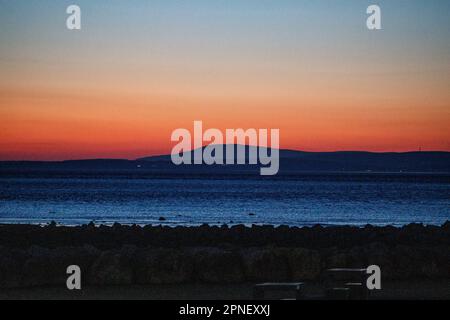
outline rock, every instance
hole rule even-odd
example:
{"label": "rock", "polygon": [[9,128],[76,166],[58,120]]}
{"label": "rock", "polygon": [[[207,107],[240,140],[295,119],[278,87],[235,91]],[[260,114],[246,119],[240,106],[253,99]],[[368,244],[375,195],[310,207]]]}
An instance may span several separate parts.
{"label": "rock", "polygon": [[379,266],[382,272],[383,279],[390,279],[395,278],[398,274],[398,268],[396,268],[395,263],[393,259],[393,249],[389,247],[382,243],[374,243],[367,246],[363,247],[363,253],[366,259],[365,266],[374,265]]}
{"label": "rock", "polygon": [[261,249],[259,248],[248,248],[250,249],[245,249],[240,252],[243,262],[245,272],[246,280],[251,281],[271,281],[278,282],[287,281],[290,279],[289,268],[286,249],[268,248]]}
{"label": "rock", "polygon": [[121,250],[110,250],[102,253],[95,261],[90,271],[89,283],[96,285],[129,285],[133,283],[133,267],[132,269],[133,258],[129,252]]}
{"label": "rock", "polygon": [[184,251],[176,249],[145,249],[138,252],[136,260],[136,281],[140,284],[172,284],[188,282],[192,280],[193,275],[194,263],[191,256],[184,253]]}
{"label": "rock", "polygon": [[[21,285],[25,287],[40,286],[48,285],[54,283],[54,279],[55,275],[54,273],[56,268],[51,251],[48,249],[37,246],[33,246],[27,251],[29,258],[25,262],[22,269],[22,274]],[[62,273],[66,270],[61,270]]]}
{"label": "rock", "polygon": [[50,249],[34,246],[27,251],[28,257],[23,265],[22,272],[21,286],[26,286],[24,287],[51,285],[64,286],[66,282],[67,276],[66,271],[68,266],[73,265],[78,265],[81,269],[83,274],[87,274],[95,258],[98,256],[99,252],[94,247],[80,247],[76,248],[68,247],[62,247],[54,249]]}
{"label": "rock", "polygon": [[[244,225],[187,227],[149,226],[124,226],[120,225],[95,227],[93,223],[78,227],[18,225],[0,225],[0,287],[65,285],[67,266],[74,264],[81,266],[83,283],[112,285],[133,283],[152,284],[193,282],[214,283],[229,283],[249,281],[265,281],[316,280],[324,269],[336,267],[366,267],[371,264],[380,265],[384,279],[402,280],[419,278],[450,279],[450,221],[442,226],[424,226],[420,224],[413,224],[400,228],[391,226],[379,227],[369,225],[364,228],[342,227],[325,228],[321,226],[299,228],[283,226],[277,227],[269,225],[248,227]],[[140,245],[139,249],[128,244]]]}
{"label": "rock", "polygon": [[292,280],[296,281],[311,280],[316,279],[321,273],[321,259],[320,255],[317,251],[299,248],[294,248],[296,249],[289,250],[288,259],[289,268],[292,274]]}
{"label": "rock", "polygon": [[348,262],[348,255],[341,251],[336,251],[338,252],[335,252],[331,255],[327,257],[326,265],[326,269],[341,268],[348,268],[349,263]]}
{"label": "rock", "polygon": [[238,253],[214,248],[201,248],[203,249],[198,249],[193,252],[195,264],[195,274],[196,278],[199,282],[214,283],[238,283],[244,281],[244,272],[241,259]]}
{"label": "rock", "polygon": [[447,235],[447,238],[450,238],[449,235],[450,237],[450,221],[446,221],[441,228],[443,232],[442,233]]}
{"label": "rock", "polygon": [[28,257],[26,252],[22,250],[18,249],[13,249],[4,247],[0,247],[0,288],[16,288],[21,286],[22,268],[24,264]]}

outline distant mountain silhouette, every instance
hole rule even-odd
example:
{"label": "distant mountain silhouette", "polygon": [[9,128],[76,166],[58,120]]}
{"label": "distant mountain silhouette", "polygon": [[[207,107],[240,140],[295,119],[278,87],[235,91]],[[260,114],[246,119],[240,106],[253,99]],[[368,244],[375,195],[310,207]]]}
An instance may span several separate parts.
{"label": "distant mountain silhouette", "polygon": [[[439,151],[431,152],[378,153],[357,151],[323,152],[310,152],[280,149],[279,153],[280,159],[280,173],[305,172],[407,172],[441,172],[450,173],[450,152],[443,152]],[[220,173],[237,172],[242,173],[259,171],[260,165],[183,165],[177,166],[172,163],[170,155],[146,157],[134,160],[110,159],[77,160],[54,162],[12,161],[0,162],[0,170],[33,170],[37,169],[48,170],[145,170],[154,172],[187,173]],[[257,150],[258,147],[245,146],[247,160],[250,150]],[[226,157],[225,146],[222,146],[224,151]],[[235,156],[235,164],[237,159]]]}
{"label": "distant mountain silhouette", "polygon": [[[429,152],[379,153],[359,151],[319,152],[309,152],[283,149],[279,149],[280,165],[280,171],[350,171],[399,172],[403,171],[410,172],[450,172],[450,152],[439,152],[441,151]],[[163,156],[156,156],[137,159],[137,161],[156,163],[171,162],[171,155],[165,155]],[[262,148],[266,153],[268,148],[245,146],[245,156],[247,160],[250,150],[257,151]],[[222,146],[225,158],[227,158],[226,151],[226,145]],[[237,163],[236,155],[233,163]],[[193,159],[192,151],[190,151],[191,157]],[[237,149],[235,145],[235,155]]]}

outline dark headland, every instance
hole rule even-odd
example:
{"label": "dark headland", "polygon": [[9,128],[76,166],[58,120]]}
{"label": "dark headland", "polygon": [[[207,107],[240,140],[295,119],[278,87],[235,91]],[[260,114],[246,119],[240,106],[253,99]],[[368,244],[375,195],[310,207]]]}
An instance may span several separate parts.
{"label": "dark headland", "polygon": [[[279,150],[280,166],[279,174],[286,174],[312,172],[373,172],[396,173],[450,173],[450,152],[433,151],[396,153],[392,152],[379,153],[354,151],[330,152],[309,152],[290,150]],[[94,159],[59,161],[0,161],[0,173],[4,175],[26,172],[32,172],[50,170],[61,171],[73,170],[100,171],[121,171],[164,173],[174,174],[199,173],[207,174],[246,173],[258,173],[261,165],[185,165],[177,166],[172,163],[170,155],[146,157],[133,160],[119,159]],[[256,148],[246,146],[246,160],[250,149]]]}

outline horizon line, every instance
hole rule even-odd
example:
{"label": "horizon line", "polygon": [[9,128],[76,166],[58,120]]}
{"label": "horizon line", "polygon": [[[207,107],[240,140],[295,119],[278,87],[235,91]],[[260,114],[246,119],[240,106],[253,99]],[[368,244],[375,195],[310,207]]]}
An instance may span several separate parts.
{"label": "horizon line", "polygon": [[[296,149],[284,148],[278,148],[279,151],[310,153],[354,153],[384,154],[397,154],[420,153],[450,153],[450,151],[444,150],[421,150],[399,151],[378,151],[356,150],[347,150],[321,151],[309,151]],[[0,159],[0,162],[55,162],[82,161],[97,161],[106,160],[129,161],[138,161],[142,159],[149,158],[164,157],[173,155],[171,153],[164,154],[160,154],[146,155],[139,157],[135,158],[103,157],[95,158],[97,157],[87,158],[71,158],[60,160],[27,160],[23,159],[9,160],[4,160]],[[270,147],[262,146],[234,144],[235,147],[240,145],[241,146],[259,148],[264,148],[273,149]],[[218,145],[223,147],[229,144],[210,144],[208,145],[203,145],[201,148],[211,145],[212,146]],[[192,152],[200,148],[195,149],[191,149],[184,152]]]}

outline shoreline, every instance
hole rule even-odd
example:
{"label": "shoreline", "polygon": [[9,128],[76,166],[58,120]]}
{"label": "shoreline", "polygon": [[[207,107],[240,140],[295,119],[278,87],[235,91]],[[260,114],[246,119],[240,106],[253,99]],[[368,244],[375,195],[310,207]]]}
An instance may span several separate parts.
{"label": "shoreline", "polygon": [[266,223],[237,222],[223,223],[210,223],[202,222],[194,223],[172,222],[164,217],[160,217],[164,220],[153,220],[150,222],[122,222],[92,221],[85,221],[77,223],[66,223],[59,221],[31,222],[27,220],[23,222],[16,221],[8,222],[0,220],[0,227],[17,226],[37,226],[43,228],[53,225],[57,227],[72,228],[80,228],[88,226],[93,226],[97,228],[102,228],[106,227],[111,228],[116,226],[125,227],[154,228],[203,228],[207,227],[216,228],[231,228],[235,227],[256,228],[292,228],[296,229],[309,228],[344,228],[348,227],[357,229],[374,228],[402,228],[411,225],[421,225],[425,227],[442,227],[447,221],[441,224],[435,223],[420,223],[414,222],[401,224],[375,223],[355,223],[351,224],[347,223],[320,223],[292,224],[280,223],[276,224]]}
{"label": "shoreline", "polygon": [[54,222],[47,224],[0,224],[0,246],[24,248],[35,245],[51,248],[66,246],[76,246],[91,245],[106,249],[115,248],[125,245],[134,245],[138,247],[154,246],[167,247],[201,247],[206,245],[215,246],[279,246],[313,248],[337,247],[342,248],[373,243],[382,243],[388,245],[450,245],[450,220],[441,225],[426,225],[419,223],[412,223],[399,227],[390,225],[382,226],[369,225],[361,226],[344,225],[332,226],[325,226],[317,224],[312,226],[264,225],[225,224],[192,226],[176,225],[172,226],[161,224],[150,225],[126,224],[115,223],[111,225],[97,224],[93,223],[71,226],[59,225]]}

